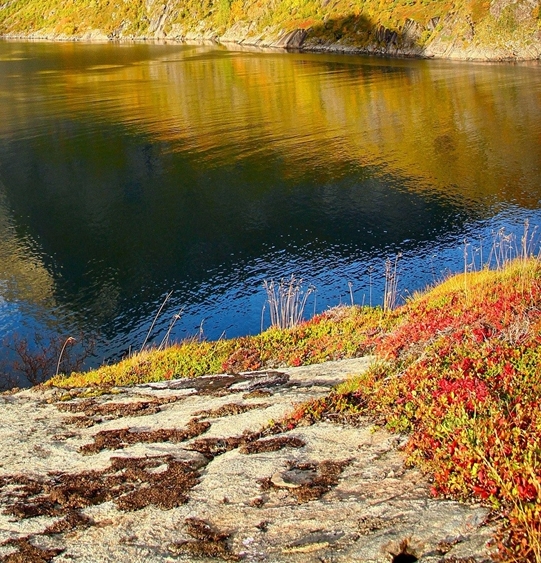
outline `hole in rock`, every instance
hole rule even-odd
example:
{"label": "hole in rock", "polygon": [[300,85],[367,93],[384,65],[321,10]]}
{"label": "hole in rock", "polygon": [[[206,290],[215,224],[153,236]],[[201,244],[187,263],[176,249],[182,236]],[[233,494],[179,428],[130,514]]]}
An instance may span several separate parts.
{"label": "hole in rock", "polygon": [[418,559],[413,555],[409,553],[400,553],[398,554],[393,556],[392,563],[414,563],[418,561]]}

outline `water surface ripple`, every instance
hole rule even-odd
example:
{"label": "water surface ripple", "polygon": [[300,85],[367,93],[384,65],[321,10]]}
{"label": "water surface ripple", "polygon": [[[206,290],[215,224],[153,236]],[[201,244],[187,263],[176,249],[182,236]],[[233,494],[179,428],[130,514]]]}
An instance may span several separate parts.
{"label": "water surface ripple", "polygon": [[184,310],[173,337],[181,339],[202,331],[210,338],[259,332],[264,301],[263,280],[296,274],[317,288],[315,303],[309,303],[310,312],[351,301],[350,284],[355,303],[381,303],[384,260],[401,252],[399,287],[404,295],[464,267],[463,247],[465,238],[477,254],[499,228],[520,232],[525,219],[540,224],[541,78],[538,64],[479,64],[325,55],[236,51],[207,46],[135,44],[68,44],[0,42],[0,339],[42,333],[99,332],[100,342],[93,366],[139,347],[166,292],[174,292],[154,335],[159,341],[173,313]]}

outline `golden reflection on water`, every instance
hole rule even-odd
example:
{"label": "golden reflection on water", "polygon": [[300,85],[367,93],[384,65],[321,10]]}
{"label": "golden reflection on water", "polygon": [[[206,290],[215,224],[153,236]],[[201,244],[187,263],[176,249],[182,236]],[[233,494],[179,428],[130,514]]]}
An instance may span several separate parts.
{"label": "golden reflection on water", "polygon": [[[527,207],[538,206],[538,193],[529,193],[529,187],[537,186],[540,168],[541,114],[541,90],[537,67],[416,61],[386,61],[375,59],[310,55],[206,51],[187,51],[184,58],[162,59],[68,72],[63,77],[63,97],[74,114],[87,113],[94,119],[121,122],[169,143],[171,150],[192,151],[204,167],[264,153],[282,159],[292,176],[300,177],[315,170],[329,176],[345,162],[361,166],[377,166],[390,175],[405,178],[408,190],[442,192],[452,198],[462,197],[474,201],[491,195]],[[96,114],[90,99],[100,106]]]}
{"label": "golden reflection on water", "polygon": [[[522,217],[524,209],[539,209],[541,154],[541,78],[538,65],[493,65],[321,55],[230,51],[217,47],[138,44],[134,45],[18,44],[0,42],[0,180],[0,280],[0,302],[27,303],[102,327],[125,345],[131,345],[163,288],[181,287],[180,293],[201,315],[214,314],[218,335],[234,316],[246,332],[254,329],[245,319],[250,303],[212,296],[220,305],[216,314],[206,302],[211,284],[221,283],[222,295],[267,274],[267,267],[283,260],[306,268],[330,287],[346,268],[352,274],[359,261],[404,247],[412,256],[414,270],[435,245],[453,244],[473,223],[490,220],[503,209]],[[239,271],[254,264],[253,273],[239,277]]]}
{"label": "golden reflection on water", "polygon": [[16,235],[13,221],[3,200],[2,184],[0,180],[0,300],[13,301],[21,300],[36,305],[51,307],[55,306],[54,293],[54,281],[50,273],[39,258],[34,256],[30,248],[23,243]]}
{"label": "golden reflection on water", "polygon": [[[324,55],[242,52],[206,47],[127,45],[63,45],[45,46],[24,44],[0,57],[0,142],[33,138],[31,149],[45,162],[54,160],[62,181],[63,162],[77,163],[77,141],[68,119],[91,124],[97,135],[113,125],[162,143],[172,153],[187,152],[201,173],[210,168],[247,160],[279,163],[281,176],[289,180],[315,179],[320,185],[366,167],[400,180],[401,187],[427,197],[446,198],[454,204],[490,207],[499,202],[537,209],[540,197],[539,177],[541,158],[541,82],[538,65],[490,65],[411,60],[390,60]],[[66,202],[76,197],[89,222],[99,225],[107,207],[117,209],[107,186],[116,184],[114,169],[138,168],[131,155],[110,151],[111,143],[95,144],[85,157],[103,182],[88,187],[83,177],[77,194],[67,178],[54,187]],[[33,302],[51,302],[54,284],[46,268],[32,257],[8,231],[9,218],[0,208],[0,280],[19,279],[18,298]]]}
{"label": "golden reflection on water", "polygon": [[97,123],[119,124],[168,143],[170,151],[190,151],[203,168],[260,155],[279,158],[292,178],[316,172],[330,178],[346,163],[355,166],[376,166],[389,175],[401,177],[407,189],[478,201],[489,196],[528,207],[537,206],[539,198],[531,189],[537,187],[540,168],[541,114],[541,83],[538,66],[473,64],[409,60],[387,60],[343,56],[238,52],[205,47],[162,46],[156,53],[149,46],[67,45],[56,46],[55,60],[29,56],[28,45],[0,58],[12,65],[0,67],[12,79],[20,71],[35,73],[33,80],[3,81],[10,86],[4,91],[0,81],[0,135],[16,138],[22,128],[26,135],[38,134],[36,119],[63,112]]}

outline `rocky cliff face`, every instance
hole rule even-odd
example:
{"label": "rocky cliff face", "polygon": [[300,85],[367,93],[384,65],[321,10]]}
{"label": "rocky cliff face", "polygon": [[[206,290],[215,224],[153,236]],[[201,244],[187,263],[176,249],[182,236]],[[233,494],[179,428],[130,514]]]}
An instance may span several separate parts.
{"label": "rocky cliff face", "polygon": [[0,7],[0,34],[9,37],[23,37],[72,40],[117,40],[122,39],[183,40],[207,40],[262,47],[290,48],[315,51],[329,51],[478,60],[535,60],[541,56],[540,0],[455,0],[451,1],[397,0],[391,2],[348,0],[273,0],[264,3],[256,0],[207,0],[200,2],[173,0],[134,0],[120,4],[101,0],[85,0],[82,6],[69,1],[29,2],[22,0],[9,0]]}

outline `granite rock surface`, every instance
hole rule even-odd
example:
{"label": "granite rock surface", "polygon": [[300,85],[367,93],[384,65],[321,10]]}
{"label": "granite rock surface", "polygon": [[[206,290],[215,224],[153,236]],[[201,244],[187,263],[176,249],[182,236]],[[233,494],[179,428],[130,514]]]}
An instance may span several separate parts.
{"label": "granite rock surface", "polygon": [[31,390],[0,396],[0,561],[105,562],[169,562],[176,561],[357,562],[374,563],[415,561],[459,563],[490,561],[492,529],[486,507],[431,497],[429,479],[417,470],[405,467],[402,449],[408,437],[389,433],[366,418],[353,425],[323,422],[281,433],[268,431],[269,423],[286,415],[298,403],[327,394],[335,385],[369,366],[370,357],[297,368],[288,368],[233,376],[221,375],[120,388],[96,397],[86,397],[58,389]]}

